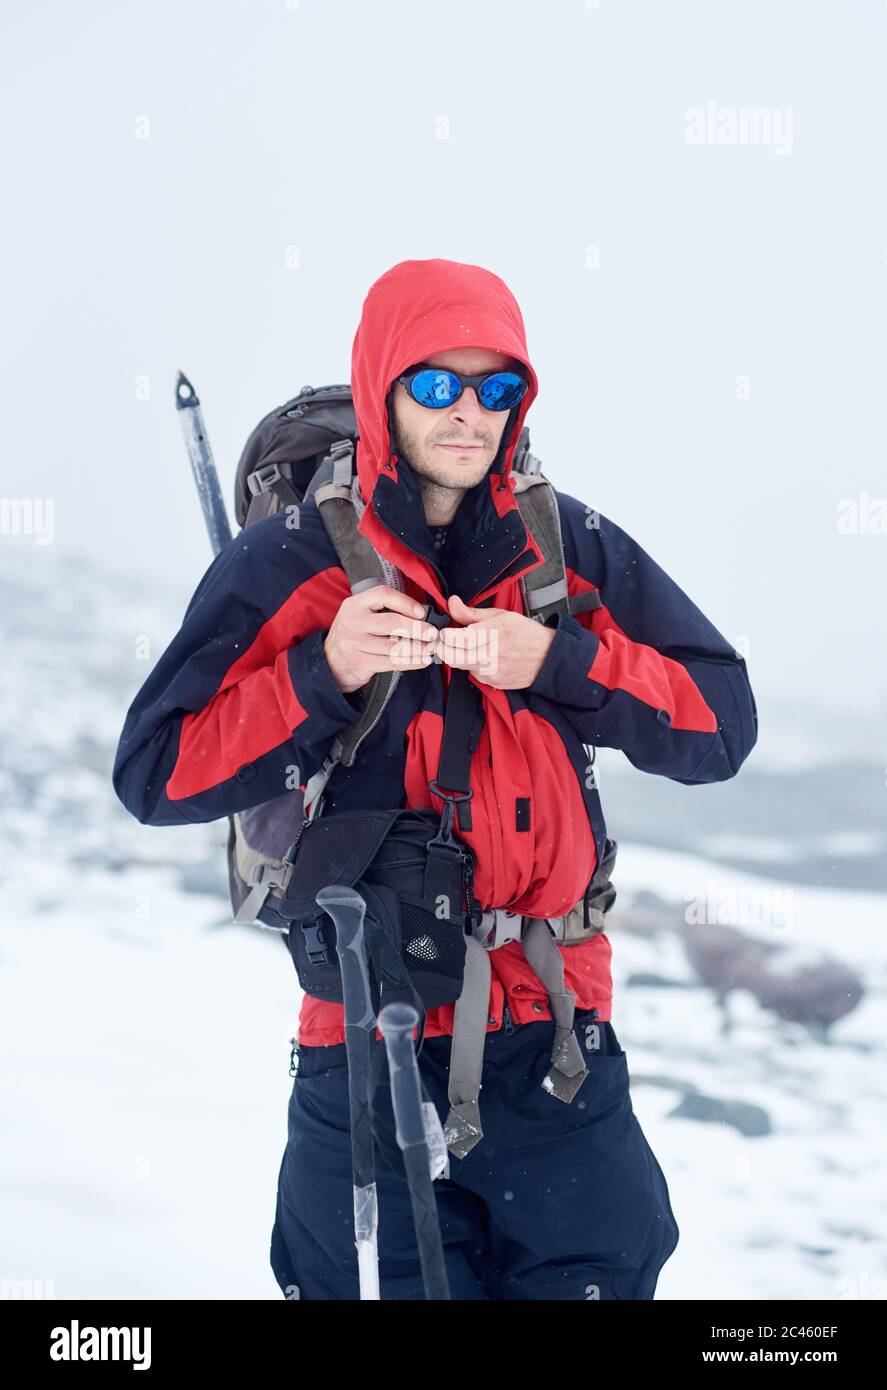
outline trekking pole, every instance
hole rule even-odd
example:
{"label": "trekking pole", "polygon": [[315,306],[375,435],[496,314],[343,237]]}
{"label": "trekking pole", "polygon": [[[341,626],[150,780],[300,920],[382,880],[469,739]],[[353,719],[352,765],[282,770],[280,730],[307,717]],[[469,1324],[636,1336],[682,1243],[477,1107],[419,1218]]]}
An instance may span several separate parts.
{"label": "trekking pole", "polygon": [[175,402],[210,542],[215,556],[231,539],[231,531],[214,460],[207,434],[200,401],[193,386],[183,372],[179,371],[175,389]]}
{"label": "trekking pole", "polygon": [[369,1100],[370,1049],[376,1021],[372,1003],[364,929],[366,902],[355,889],[333,884],[325,887],[316,894],[316,902],[334,921],[343,987],[346,1051],[348,1064],[355,1235],[361,1300],[379,1300],[378,1231],[378,1210],[374,1152]]}
{"label": "trekking pole", "polygon": [[436,1203],[432,1182],[418,1068],[412,1034],[420,1019],[417,1011],[410,1003],[392,1002],[380,1010],[378,1025],[383,1034],[387,1052],[397,1141],[403,1155],[415,1225],[426,1300],[449,1300],[450,1296]]}

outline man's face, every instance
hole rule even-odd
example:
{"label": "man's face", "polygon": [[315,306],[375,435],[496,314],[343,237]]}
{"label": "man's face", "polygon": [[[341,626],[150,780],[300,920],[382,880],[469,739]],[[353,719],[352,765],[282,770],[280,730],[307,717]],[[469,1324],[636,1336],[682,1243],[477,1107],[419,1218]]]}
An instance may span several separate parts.
{"label": "man's face", "polygon": [[[490,411],[479,404],[474,387],[466,387],[452,406],[437,410],[428,409],[415,401],[401,383],[395,382],[393,393],[394,447],[416,473],[442,487],[464,490],[472,487],[482,480],[496,455],[510,411]],[[424,360],[431,366],[446,368],[469,375],[520,368],[508,355],[493,351],[462,348],[436,354]]]}

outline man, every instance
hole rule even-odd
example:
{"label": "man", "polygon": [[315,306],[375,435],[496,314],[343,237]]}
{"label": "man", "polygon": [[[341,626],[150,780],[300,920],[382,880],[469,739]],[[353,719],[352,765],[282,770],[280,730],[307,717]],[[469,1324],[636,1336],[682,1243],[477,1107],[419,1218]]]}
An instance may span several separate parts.
{"label": "man", "polygon": [[[358,428],[359,530],[403,575],[404,591],[387,584],[352,595],[314,502],[258,522],[217,556],[191,601],[181,629],[130,708],[115,761],[114,784],[125,806],[146,825],[211,820],[280,796],[295,761],[303,787],[321,765],[333,737],[360,714],[360,688],[379,670],[400,670],[396,691],[352,768],[337,767],[328,785],[322,814],[364,807],[441,807],[429,786],[438,771],[444,711],[453,670],[464,669],[483,697],[472,759],[470,814],[453,827],[476,853],[475,893],[483,909],[508,909],[517,922],[559,919],[580,903],[606,847],[605,824],[585,745],[620,747],[635,767],[691,785],[733,777],[757,740],[757,715],[744,661],[707,618],[629,535],[579,500],[557,493],[569,595],[600,600],[546,626],[524,615],[520,579],[544,559],[516,504],[511,466],[520,430],[538,389],[518,306],[502,279],[477,266],[434,260],[400,262],[370,287],[352,350],[352,389]],[[589,1072],[568,1104],[545,1084],[558,1017],[518,935],[489,951],[491,978],[482,1063],[483,1135],[434,1182],[452,1297],[468,1299],[649,1299],[679,1236],[665,1180],[632,1110],[626,1058],[611,1023],[610,942],[600,929],[575,945],[558,947],[563,997],[575,1002],[573,1035]],[[272,1269],[286,1297],[311,1300],[358,1298],[343,1006],[304,995],[271,1249]],[[422,1287],[408,1194],[399,1160],[387,1084],[381,1083],[374,1096],[382,1298],[420,1299]],[[428,1010],[419,1071],[442,1122],[448,1116],[455,1005]],[[440,632],[424,619],[430,603],[450,620]]]}

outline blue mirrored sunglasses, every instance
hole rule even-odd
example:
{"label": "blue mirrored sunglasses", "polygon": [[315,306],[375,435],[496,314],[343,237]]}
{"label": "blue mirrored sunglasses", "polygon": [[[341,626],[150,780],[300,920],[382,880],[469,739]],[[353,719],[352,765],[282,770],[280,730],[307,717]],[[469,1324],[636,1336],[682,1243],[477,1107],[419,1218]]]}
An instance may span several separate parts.
{"label": "blue mirrored sunglasses", "polygon": [[478,375],[464,375],[448,369],[421,366],[397,378],[415,401],[429,409],[441,409],[451,406],[461,395],[466,386],[474,388],[480,404],[486,409],[494,411],[508,410],[519,402],[527,390],[528,382],[515,371],[500,371]]}

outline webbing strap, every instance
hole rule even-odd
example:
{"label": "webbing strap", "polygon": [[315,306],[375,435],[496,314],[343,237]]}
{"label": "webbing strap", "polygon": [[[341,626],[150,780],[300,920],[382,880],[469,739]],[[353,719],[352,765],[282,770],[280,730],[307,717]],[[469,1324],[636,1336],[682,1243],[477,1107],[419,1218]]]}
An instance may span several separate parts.
{"label": "webbing strap", "polygon": [[594,610],[602,607],[602,601],[598,589],[591,589],[570,596],[568,600],[569,611],[571,615],[581,612]]}
{"label": "webbing strap", "polygon": [[233,919],[237,922],[255,922],[266,901],[272,885],[284,888],[290,866],[284,863],[257,862],[253,867],[248,881],[252,886]]}
{"label": "webbing strap", "polygon": [[[386,582],[386,571],[382,561],[372,545],[358,530],[351,483],[353,470],[353,442],[346,439],[333,443],[328,457],[332,460],[333,480],[317,489],[314,499],[328,535],[354,594]],[[393,670],[376,673],[362,689],[363,708],[356,720],[341,729],[332,752],[312,781],[311,787],[315,809],[319,809],[318,797],[338,763],[350,768],[354,761],[357,750],[367,732],[377,723],[396,687],[400,672]],[[307,788],[304,802],[309,801]]]}
{"label": "webbing strap", "polygon": [[557,501],[554,490],[548,480],[541,473],[516,477],[515,498],[525,524],[542,552],[543,563],[519,578],[519,582],[525,603],[526,612],[536,620],[543,622],[557,612],[566,610],[568,602],[565,561]]}
{"label": "webbing strap", "polygon": [[[469,679],[467,670],[455,667],[451,672],[447,696],[438,775],[432,790],[441,796],[450,791],[455,793],[455,818],[459,829],[468,831],[472,830],[470,774],[472,755],[478,741],[483,717],[483,708],[479,690]],[[444,809],[449,813],[450,802]]]}
{"label": "webbing strap", "polygon": [[247,482],[250,495],[247,512],[244,522],[244,529],[255,521],[267,517],[287,505],[298,505],[302,498],[292,485],[292,463],[264,463],[248,475]]}
{"label": "webbing strap", "polygon": [[[479,932],[467,938],[463,988],[454,1010],[448,1093],[450,1109],[444,1131],[448,1149],[461,1160],[483,1137],[479,1102],[486,1037],[491,976],[489,953]],[[550,1067],[541,1084],[547,1092],[569,1105],[589,1074],[573,1029],[576,995],[565,988],[564,960],[546,919],[524,917],[521,941],[525,957],[547,992],[555,1026]]]}
{"label": "webbing strap", "polygon": [[341,738],[337,736],[333,741],[330,749],[321,766],[306,783],[303,798],[303,802],[308,820],[314,819],[320,807],[320,798],[333,772],[342,758],[343,743]]}
{"label": "webbing strap", "polygon": [[466,938],[466,955],[463,988],[455,1006],[449,1072],[448,1094],[450,1109],[444,1128],[447,1147],[456,1157],[463,1158],[482,1137],[478,1097],[480,1091],[489,1003],[491,972],[489,953],[477,938],[470,936]]}
{"label": "webbing strap", "polygon": [[461,668],[452,668],[446,703],[440,760],[437,781],[443,789],[466,794],[470,789],[471,742],[481,694],[471,681],[467,671]]}
{"label": "webbing strap", "polygon": [[567,597],[567,584],[565,579],[559,579],[534,590],[528,590],[528,605],[533,612]]}
{"label": "webbing strap", "polygon": [[565,988],[564,959],[545,919],[529,917],[522,938],[524,956],[547,991],[550,1005],[555,1022],[555,1036],[551,1054],[551,1066],[542,1083],[545,1089],[562,1101],[570,1103],[588,1073],[573,1029],[576,995]]}

